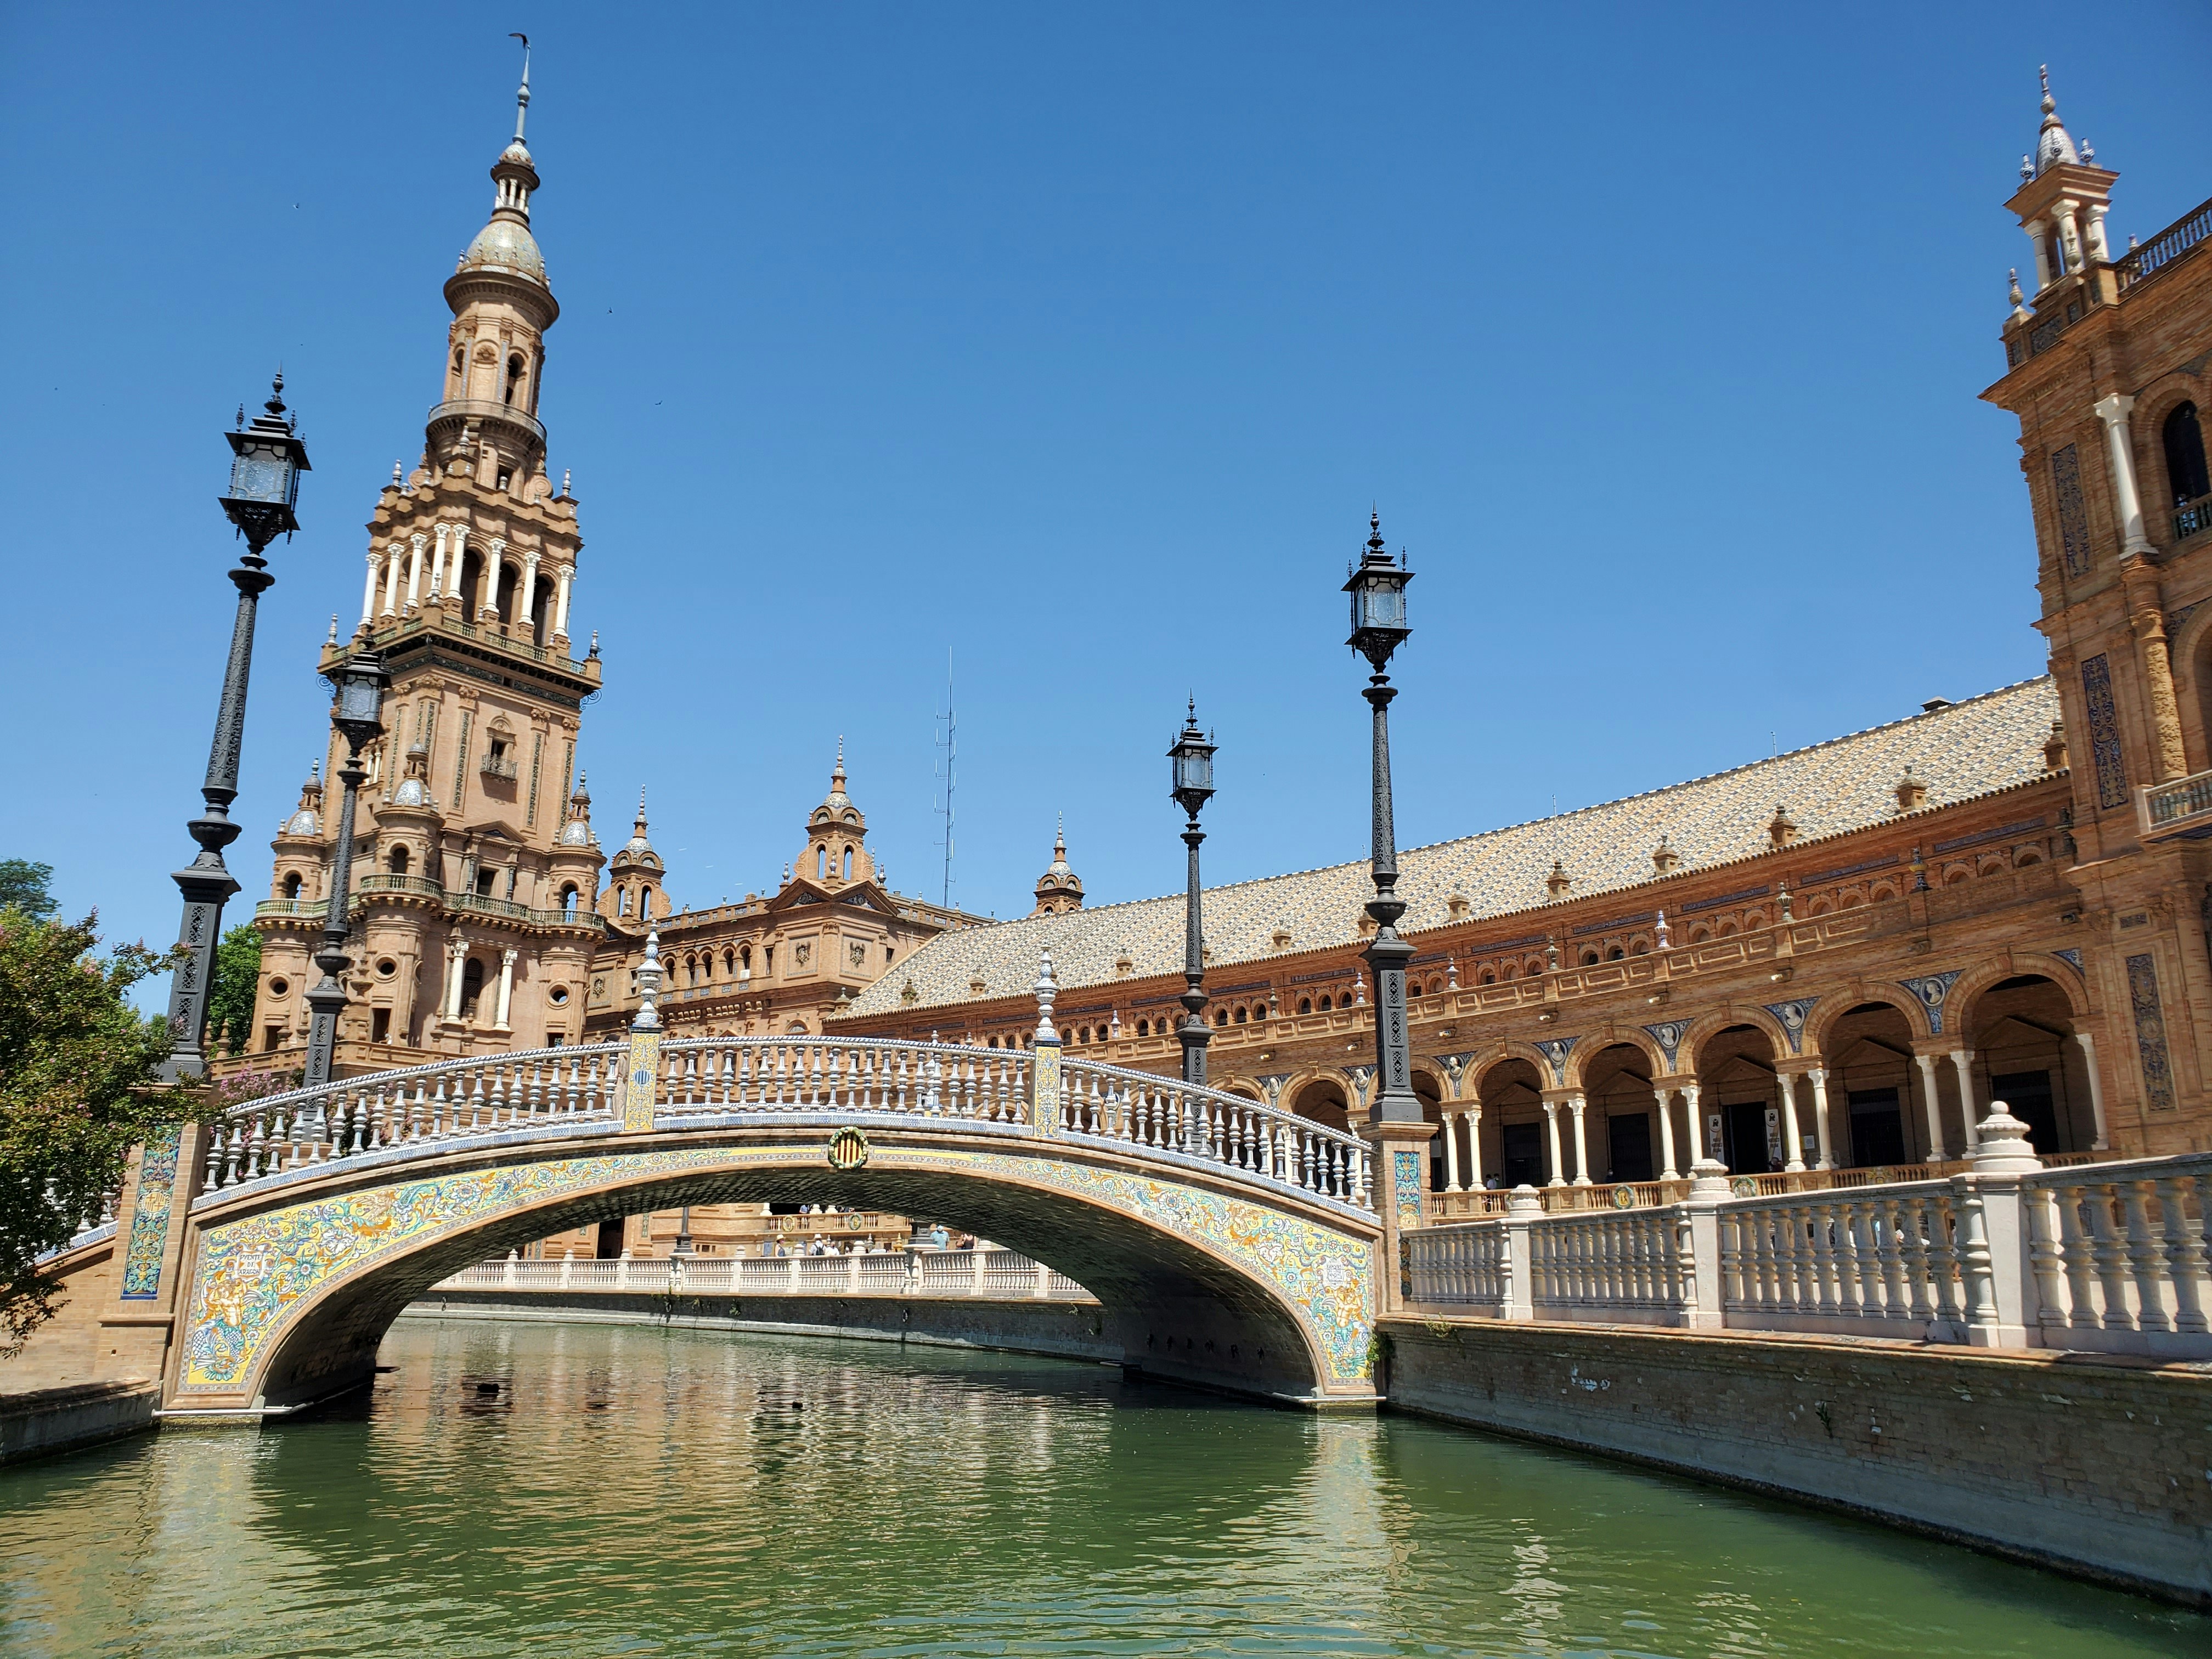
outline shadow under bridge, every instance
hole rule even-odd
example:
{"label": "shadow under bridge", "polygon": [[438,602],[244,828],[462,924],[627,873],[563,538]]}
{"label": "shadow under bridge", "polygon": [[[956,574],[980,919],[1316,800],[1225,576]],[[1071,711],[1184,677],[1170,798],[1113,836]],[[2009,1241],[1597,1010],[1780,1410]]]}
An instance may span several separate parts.
{"label": "shadow under bridge", "polygon": [[282,1410],[359,1386],[372,1375],[377,1342],[401,1310],[449,1273],[569,1227],[647,1210],[720,1202],[817,1202],[934,1218],[1000,1243],[1085,1285],[1102,1303],[1103,1334],[1132,1365],[1167,1378],[1316,1404],[1372,1401],[1368,1350],[1377,1302],[1377,1241],[1368,1145],[1357,1137],[1224,1092],[1036,1050],[793,1036],[678,1039],[635,1030],[625,1042],[441,1062],[272,1097],[234,1109],[205,1139],[184,1253],[189,1297],[166,1391],[171,1409]]}

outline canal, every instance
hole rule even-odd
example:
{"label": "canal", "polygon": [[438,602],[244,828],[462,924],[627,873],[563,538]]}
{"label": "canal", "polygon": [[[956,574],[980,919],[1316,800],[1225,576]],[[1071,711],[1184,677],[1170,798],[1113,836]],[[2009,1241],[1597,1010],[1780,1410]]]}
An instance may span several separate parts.
{"label": "canal", "polygon": [[629,1328],[403,1321],[386,1342],[378,1388],[349,1413],[263,1431],[171,1432],[0,1473],[0,1652],[48,1656],[660,1655],[921,1656],[2037,1656],[2204,1655],[2212,1621],[1874,1527],[1410,1419],[1326,1420],[1123,1381],[1109,1368],[1013,1357]]}

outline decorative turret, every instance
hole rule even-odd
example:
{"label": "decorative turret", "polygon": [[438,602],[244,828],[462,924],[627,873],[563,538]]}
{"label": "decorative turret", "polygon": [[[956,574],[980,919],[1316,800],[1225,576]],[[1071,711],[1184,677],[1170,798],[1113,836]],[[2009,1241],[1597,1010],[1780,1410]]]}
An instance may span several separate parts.
{"label": "decorative turret", "polygon": [[591,911],[604,857],[590,822],[590,801],[586,776],[580,772],[568,805],[565,819],[548,860],[548,888],[559,908],[568,912]]}
{"label": "decorative turret", "polygon": [[1571,889],[1572,878],[1565,872],[1562,860],[1555,860],[1545,884],[1550,900],[1556,902],[1565,898]]}
{"label": "decorative turret", "polygon": [[796,866],[799,877],[820,887],[831,889],[875,879],[874,866],[865,845],[866,816],[854,805],[847,791],[842,735],[838,742],[829,793],[810,814],[807,823],[809,845]]}
{"label": "decorative turret", "polygon": [[1670,874],[1680,866],[1680,857],[1671,847],[1667,835],[1662,832],[1662,837],[1651,854],[1655,876],[1663,877]]}
{"label": "decorative turret", "polygon": [[275,858],[272,873],[271,898],[289,901],[312,901],[321,896],[325,854],[321,812],[324,795],[318,760],[303,784],[298,805],[282,824],[271,847]]}
{"label": "decorative turret", "polygon": [[279,834],[288,836],[302,836],[319,839],[320,835],[319,816],[324,792],[320,776],[320,760],[312,764],[310,776],[302,784],[299,805],[282,827]]}
{"label": "decorative turret", "polygon": [[1057,823],[1053,861],[1036,884],[1034,916],[1063,914],[1082,908],[1084,902],[1083,884],[1067,863],[1063,819]]}
{"label": "decorative turret", "polygon": [[1918,811],[1926,805],[1928,795],[1927,786],[1916,776],[1909,762],[1893,789],[1897,812],[1903,813]]}
{"label": "decorative turret", "polygon": [[[2057,115],[2046,67],[2041,70],[2041,122],[2033,155],[2022,158],[2021,185],[2008,205],[2018,216],[2034,247],[2038,313],[2043,309],[2043,293],[2059,282],[2082,275],[2112,261],[2105,223],[2115,173],[2094,166],[2093,150],[2076,145]],[[2015,301],[2015,321],[2022,319]]]}
{"label": "decorative turret", "polygon": [[641,789],[631,838],[614,854],[608,866],[609,887],[599,898],[600,913],[613,921],[642,924],[659,921],[668,914],[670,908],[664,884],[665,866],[649,840],[644,793]]}
{"label": "decorative turret", "polygon": [[1766,827],[1771,846],[1776,851],[1790,846],[1798,839],[1799,827],[1790,815],[1786,805],[1778,802],[1773,817]]}
{"label": "decorative turret", "polygon": [[496,190],[491,216],[459,258],[444,292],[456,319],[449,334],[445,396],[430,412],[426,433],[431,461],[439,473],[471,473],[483,483],[533,482],[544,475],[545,434],[536,416],[544,331],[558,318],[559,307],[548,285],[544,258],[530,228],[531,197],[541,183],[523,135],[529,100],[527,40],[514,137],[490,169]]}

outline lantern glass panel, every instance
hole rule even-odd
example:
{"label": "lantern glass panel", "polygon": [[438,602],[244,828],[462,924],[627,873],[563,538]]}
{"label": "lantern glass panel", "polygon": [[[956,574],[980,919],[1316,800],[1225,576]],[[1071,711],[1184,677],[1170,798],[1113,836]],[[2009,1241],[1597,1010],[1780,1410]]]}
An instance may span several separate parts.
{"label": "lantern glass panel", "polygon": [[1178,748],[1176,754],[1176,782],[1177,790],[1211,790],[1212,785],[1211,757],[1202,747],[1194,746]]}
{"label": "lantern glass panel", "polygon": [[230,493],[233,499],[290,507],[296,503],[297,474],[287,449],[278,446],[249,444],[234,456]]}
{"label": "lantern glass panel", "polygon": [[380,710],[380,689],[374,677],[367,674],[346,673],[340,678],[338,716],[343,720],[374,723],[379,717]]}
{"label": "lantern glass panel", "polygon": [[1400,629],[1405,627],[1406,603],[1403,586],[1391,576],[1380,575],[1361,580],[1354,588],[1352,620],[1353,629]]}

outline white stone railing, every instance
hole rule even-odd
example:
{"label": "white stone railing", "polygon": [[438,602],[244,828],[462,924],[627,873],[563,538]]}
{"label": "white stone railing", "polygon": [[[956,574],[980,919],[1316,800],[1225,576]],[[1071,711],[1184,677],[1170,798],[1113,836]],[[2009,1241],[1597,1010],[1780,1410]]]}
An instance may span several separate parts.
{"label": "white stone railing", "polygon": [[1978,1127],[1981,1146],[1970,1172],[1945,1179],[1779,1195],[1729,1196],[1725,1170],[1704,1163],[1688,1200],[1660,1208],[1546,1215],[1533,1188],[1518,1188],[1504,1218],[1423,1228],[1407,1235],[1411,1300],[1419,1306],[1481,1311],[1495,1317],[1872,1335],[2007,1347],[2034,1346],[2212,1359],[2212,1279],[2203,1224],[2212,1197],[2212,1153],[2044,1169],[2027,1146],[2026,1129],[1999,1104]]}
{"label": "white stone railing", "polygon": [[1060,1127],[1067,1136],[1135,1146],[1241,1171],[1263,1180],[1366,1209],[1372,1209],[1371,1148],[1363,1138],[1246,1098],[1162,1077],[1085,1060],[1067,1060],[1063,1063]]}
{"label": "white stone railing", "polygon": [[436,1291],[501,1291],[562,1293],[738,1294],[764,1296],[906,1296],[1089,1301],[1096,1299],[1077,1281],[1015,1252],[1000,1249],[940,1250],[911,1249],[893,1253],[823,1255],[676,1257],[649,1259],[523,1261],[514,1255],[465,1268],[432,1287]]}
{"label": "white stone railing", "polygon": [[948,1121],[1035,1139],[1062,1139],[1128,1154],[1169,1168],[1206,1170],[1269,1193],[1304,1194],[1371,1213],[1372,1158],[1365,1140],[1232,1094],[1083,1060],[1040,1066],[1056,1042],[1026,1050],[859,1038],[739,1036],[666,1039],[652,1038],[433,1062],[263,1097],[235,1107],[210,1130],[202,1187],[211,1194],[307,1168],[418,1149],[425,1152],[610,1133],[640,1121],[627,1108],[642,1097],[625,1078],[634,1064],[652,1069],[651,1127],[658,1130],[861,1123],[927,1127]]}

